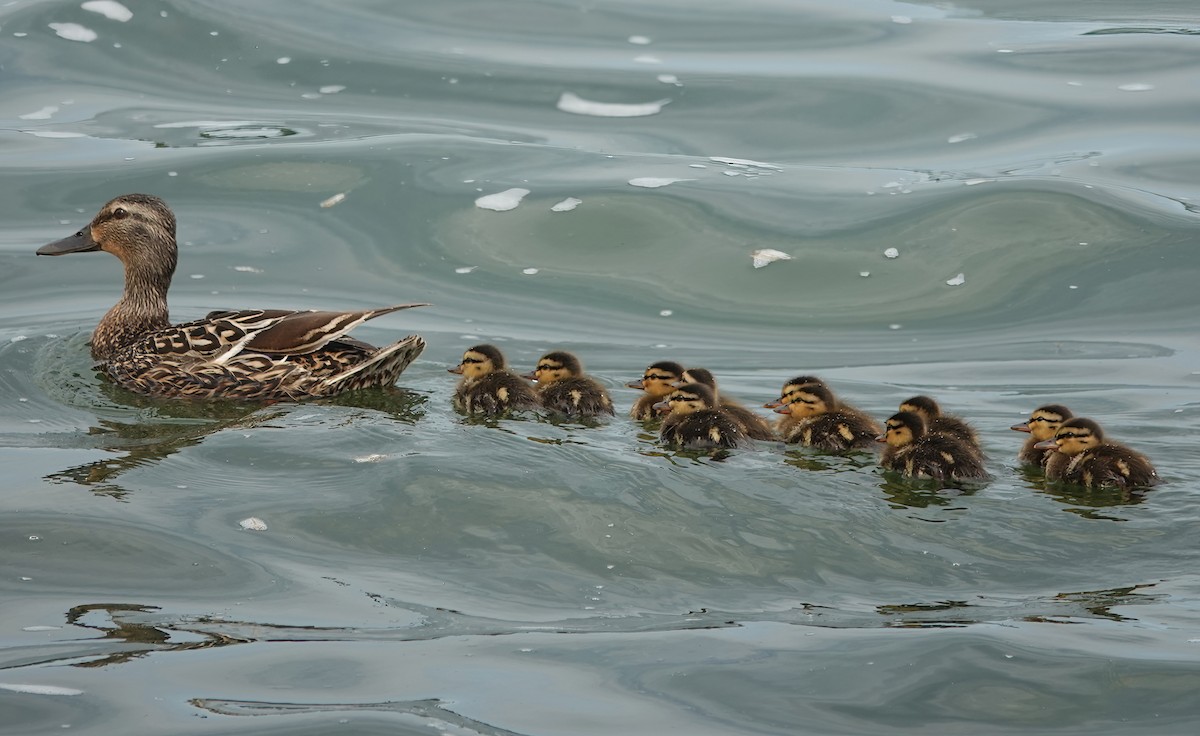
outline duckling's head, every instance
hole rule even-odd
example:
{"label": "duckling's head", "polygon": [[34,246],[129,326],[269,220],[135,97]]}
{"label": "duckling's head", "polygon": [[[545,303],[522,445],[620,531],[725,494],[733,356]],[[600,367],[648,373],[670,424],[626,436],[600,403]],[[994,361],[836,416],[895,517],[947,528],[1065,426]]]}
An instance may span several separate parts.
{"label": "duckling's head", "polygon": [[523,375],[523,377],[544,384],[582,375],[583,369],[580,361],[574,354],[564,351],[553,351],[540,358],[534,370]]}
{"label": "duckling's head", "polygon": [[675,389],[675,383],[679,381],[685,371],[681,364],[671,361],[660,361],[647,367],[642,379],[630,382],[625,385],[630,388],[640,389],[654,397],[664,397]]}
{"label": "duckling's head", "polygon": [[714,407],[717,401],[711,389],[703,384],[691,383],[676,388],[669,393],[664,400],[654,405],[655,409],[662,413],[686,414]]}
{"label": "duckling's head", "polygon": [[934,399],[928,396],[922,395],[910,397],[899,405],[899,411],[918,414],[927,424],[932,419],[940,416],[941,412],[940,407]]}
{"label": "duckling's head", "polygon": [[1098,423],[1093,420],[1085,418],[1073,418],[1065,421],[1058,428],[1053,439],[1043,441],[1036,444],[1034,448],[1043,449],[1055,449],[1066,456],[1074,456],[1093,448],[1102,443],[1104,439],[1103,431]]}
{"label": "duckling's head", "polygon": [[876,441],[885,443],[894,448],[902,448],[921,438],[925,434],[926,428],[925,422],[920,415],[914,412],[906,412],[902,411],[891,416],[886,421],[884,434],[876,437]]}
{"label": "duckling's head", "polygon": [[796,388],[787,397],[787,402],[775,408],[776,413],[793,415],[799,417],[809,417],[818,416],[837,409],[837,402],[832,392],[826,386],[818,384],[810,384]]}
{"label": "duckling's head", "polygon": [[716,391],[717,387],[715,378],[711,372],[704,368],[686,368],[677,384],[681,386],[690,383],[696,383],[704,385]]}
{"label": "duckling's head", "polygon": [[792,395],[798,390],[806,386],[815,385],[826,386],[823,380],[815,376],[801,375],[788,380],[783,386],[781,390],[780,398],[764,404],[764,408],[775,408],[785,405],[789,402]]}
{"label": "duckling's head", "polygon": [[1031,433],[1032,437],[1040,441],[1051,440],[1064,421],[1073,417],[1072,413],[1066,406],[1055,404],[1040,406],[1032,412],[1028,421],[1011,426],[1012,430]]}
{"label": "duckling's head", "polygon": [[470,348],[465,352],[459,365],[453,368],[448,369],[448,372],[459,374],[470,380],[475,380],[497,370],[503,370],[506,366],[504,357],[498,348],[489,344],[481,344]]}
{"label": "duckling's head", "polygon": [[105,204],[87,226],[71,236],[43,246],[37,250],[37,255],[57,255],[104,250],[118,257],[128,269],[136,269],[157,277],[165,276],[168,283],[175,270],[177,255],[175,217],[164,201],[156,196],[144,194],[127,194],[116,198]]}

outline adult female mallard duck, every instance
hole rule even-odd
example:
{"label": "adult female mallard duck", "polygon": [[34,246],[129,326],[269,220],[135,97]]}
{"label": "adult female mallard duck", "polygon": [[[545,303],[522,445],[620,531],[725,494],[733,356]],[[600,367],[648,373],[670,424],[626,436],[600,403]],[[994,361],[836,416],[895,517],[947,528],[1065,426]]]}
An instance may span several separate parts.
{"label": "adult female mallard duck", "polygon": [[1025,432],[1031,435],[1024,443],[1018,457],[1020,461],[1045,468],[1047,461],[1054,449],[1037,449],[1038,443],[1053,439],[1058,429],[1064,421],[1073,417],[1073,413],[1065,406],[1057,404],[1049,404],[1036,408],[1031,414],[1029,420],[1012,426],[1011,430]]}
{"label": "adult female mallard duck", "polygon": [[521,377],[537,382],[541,403],[546,409],[573,417],[591,417],[614,414],[613,404],[606,389],[596,380],[584,374],[581,362],[574,354],[564,351],[553,351],[541,357],[534,370]]}
{"label": "adult female mallard duck", "polygon": [[692,383],[676,388],[654,406],[657,412],[667,413],[660,431],[660,439],[664,444],[689,449],[709,449],[734,448],[748,444],[749,440],[736,422],[717,406],[717,401],[711,389],[704,385]]}
{"label": "adult female mallard duck", "polygon": [[124,295],[102,318],[91,337],[91,355],[118,386],[153,397],[206,399],[287,400],[329,396],[349,390],[393,384],[404,369],[422,352],[425,342],[416,334],[380,348],[346,336],[353,328],[375,317],[425,304],[406,304],[351,312],[269,310],[213,311],[201,320],[171,325],[166,297],[177,262],[176,221],[163,199],[147,194],[127,194],[107,202],[89,224],[74,235],[38,248],[37,255],[60,255],[103,250],[119,257],[125,269]]}
{"label": "adult female mallard duck", "polygon": [[918,395],[903,401],[899,406],[899,412],[917,413],[924,421],[928,432],[938,432],[953,435],[969,443],[977,449],[981,448],[976,430],[970,425],[959,417],[942,413],[941,408],[937,401],[928,396]]}
{"label": "adult female mallard duck", "polygon": [[659,361],[645,368],[643,378],[626,384],[627,387],[641,390],[646,393],[636,401],[631,409],[630,414],[636,420],[654,419],[657,415],[654,405],[674,390],[675,386],[682,376],[684,369],[681,364],[671,361]]}
{"label": "adult female mallard duck", "polygon": [[958,436],[943,432],[928,432],[923,418],[915,412],[899,412],[887,419],[885,432],[875,439],[887,445],[879,461],[881,466],[914,478],[930,478],[940,481],[982,480],[987,477],[982,456],[977,449]]}
{"label": "adult female mallard duck", "polygon": [[830,389],[822,384],[806,384],[788,394],[788,402],[775,408],[775,412],[787,415],[779,424],[780,434],[785,442],[805,445],[829,452],[836,452],[874,447],[875,438],[880,432],[878,424],[860,411],[852,408],[848,410],[842,407]]}
{"label": "adult female mallard duck", "polygon": [[488,416],[498,416],[512,412],[536,410],[542,406],[539,397],[529,383],[506,368],[505,358],[498,348],[489,344],[481,344],[470,348],[464,352],[461,363],[447,372],[463,375],[456,389],[453,400],[455,407],[466,413]]}
{"label": "adult female mallard duck", "polygon": [[1105,440],[1103,431],[1096,421],[1085,418],[1071,418],[1061,423],[1053,439],[1037,443],[1036,448],[1051,451],[1046,463],[1046,475],[1050,479],[1092,487],[1109,486],[1124,488],[1149,487],[1159,482],[1156,470],[1145,456],[1121,444]]}
{"label": "adult female mallard duck", "polygon": [[732,419],[737,422],[747,436],[755,440],[774,440],[778,439],[769,422],[737,402],[723,395],[718,389],[715,378],[711,372],[703,368],[686,368],[678,384],[697,383],[709,387],[712,391],[719,407]]}

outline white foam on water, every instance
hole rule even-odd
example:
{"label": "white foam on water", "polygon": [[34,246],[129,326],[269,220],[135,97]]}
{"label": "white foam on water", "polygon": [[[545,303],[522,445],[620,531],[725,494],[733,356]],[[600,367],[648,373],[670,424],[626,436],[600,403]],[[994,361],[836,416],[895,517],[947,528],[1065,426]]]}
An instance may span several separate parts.
{"label": "white foam on water", "polygon": [[322,94],[335,94],[346,89],[346,85],[327,85],[319,88],[319,92]]}
{"label": "white foam on water", "polygon": [[900,254],[897,248],[893,247],[888,247],[884,252],[885,257],[892,259],[899,257]]}
{"label": "white foam on water", "polygon": [[672,74],[660,74],[655,78],[661,83],[677,86],[683,86],[676,75]]}
{"label": "white foam on water", "polygon": [[291,62],[291,57],[285,57],[280,57],[276,59],[276,63],[281,65],[285,65]]}
{"label": "white foam on water", "polygon": [[955,286],[961,285],[965,283],[965,277],[964,273],[960,273],[946,281],[946,285]]}
{"label": "white foam on water", "polygon": [[249,517],[240,521],[239,525],[242,529],[256,531],[264,531],[268,528],[266,523],[261,519],[257,517]]}
{"label": "white foam on water", "polygon": [[0,689],[7,690],[13,692],[31,694],[63,696],[81,695],[84,691],[78,689],[58,686],[46,685],[35,685],[4,683],[0,683]]}
{"label": "white foam on water", "polygon": [[61,109],[57,106],[45,106],[39,110],[29,113],[24,114],[17,116],[21,119],[32,120],[39,120],[50,119],[52,115]]}
{"label": "white foam on water", "polygon": [[640,45],[647,45],[651,43],[651,39],[648,37],[640,35],[634,35],[627,38],[629,44]]}
{"label": "white foam on water", "polygon": [[463,266],[455,269],[455,273],[460,274],[467,274],[472,272],[478,268],[477,266]]}
{"label": "white foam on water", "polygon": [[958,134],[947,137],[947,142],[953,144],[977,138],[977,134],[968,132]]}
{"label": "white foam on water", "polygon": [[90,29],[75,23],[51,23],[47,25],[55,31],[56,35],[67,40],[82,42],[90,42],[97,39],[98,34]]}
{"label": "white foam on water", "polygon": [[757,269],[762,268],[778,260],[792,260],[792,255],[775,249],[759,249],[751,252],[753,267]]}
{"label": "white foam on water", "polygon": [[557,108],[562,111],[575,114],[603,117],[638,117],[658,114],[666,104],[671,102],[668,98],[646,103],[607,103],[587,100],[569,92],[563,92],[558,101]]}
{"label": "white foam on water", "polygon": [[1130,83],[1126,84],[1118,85],[1117,89],[1123,91],[1148,91],[1154,89],[1154,85],[1145,83]]}
{"label": "white foam on water", "polygon": [[538,273],[540,269],[530,267],[532,268],[526,268],[522,270],[522,273],[526,275],[534,275]]}
{"label": "white foam on water", "polygon": [[322,208],[330,208],[339,204],[346,199],[346,193],[337,193],[322,201],[321,201],[319,206]]}
{"label": "white foam on water", "polygon": [[504,191],[480,197],[475,200],[475,205],[480,208],[495,211],[508,211],[516,208],[525,196],[529,194],[530,190],[522,188],[511,188]]}
{"label": "white foam on water", "polygon": [[714,156],[708,157],[712,162],[722,163],[733,166],[760,168],[782,171],[782,167],[778,165],[754,160],[728,157]]}
{"label": "white foam on water", "polygon": [[90,0],[82,3],[81,8],[88,11],[100,14],[111,20],[122,22],[127,22],[133,17],[133,13],[122,4],[113,0]]}

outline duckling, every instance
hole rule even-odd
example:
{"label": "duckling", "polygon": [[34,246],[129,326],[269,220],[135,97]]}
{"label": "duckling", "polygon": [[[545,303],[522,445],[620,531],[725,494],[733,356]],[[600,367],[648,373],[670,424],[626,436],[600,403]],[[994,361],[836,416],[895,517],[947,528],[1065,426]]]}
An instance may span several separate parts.
{"label": "duckling", "polygon": [[817,377],[808,375],[802,375],[792,378],[784,383],[780,393],[780,398],[764,403],[764,408],[769,408],[773,409],[788,403],[791,395],[800,388],[811,384],[822,385],[827,385],[823,380]]}
{"label": "duckling", "polygon": [[1103,431],[1096,421],[1085,418],[1071,418],[1061,423],[1053,439],[1037,443],[1034,448],[1051,451],[1046,463],[1046,475],[1050,479],[1092,487],[1109,486],[1127,488],[1152,486],[1159,481],[1156,470],[1145,456],[1119,443],[1105,441]]}
{"label": "duckling", "polygon": [[898,412],[887,419],[885,433],[875,439],[887,445],[879,461],[881,467],[897,471],[911,477],[932,479],[942,481],[978,480],[988,477],[981,454],[974,447],[958,436],[943,432],[928,432],[923,418],[915,412]]}
{"label": "duckling", "polygon": [[825,451],[834,452],[873,447],[875,438],[880,432],[878,424],[856,410],[845,411],[827,386],[817,384],[807,384],[790,393],[789,402],[774,409],[779,413],[789,415],[786,420],[781,421],[780,433],[785,442],[802,444]]}
{"label": "duckling", "polygon": [[464,376],[456,388],[453,401],[456,408],[466,413],[488,416],[497,416],[512,412],[535,410],[541,406],[537,393],[528,383],[507,369],[505,359],[499,349],[489,344],[481,344],[470,348],[465,352],[459,365],[447,371]]}
{"label": "duckling", "polygon": [[924,420],[926,427],[926,431],[931,433],[938,432],[953,435],[969,443],[977,449],[981,448],[976,430],[961,418],[951,415],[943,414],[939,405],[933,398],[923,395],[918,395],[903,401],[899,406],[899,412],[917,413]]}
{"label": "duckling", "polygon": [[767,420],[759,416],[737,402],[722,395],[719,391],[713,374],[705,368],[689,368],[684,371],[681,379],[677,385],[683,385],[689,383],[698,383],[709,387],[713,392],[719,406],[724,412],[740,426],[746,435],[755,440],[774,440],[778,438]]}
{"label": "duckling", "polygon": [[691,449],[733,448],[749,444],[749,440],[737,423],[717,406],[716,396],[710,388],[701,384],[691,383],[676,388],[667,395],[665,399],[655,404],[655,410],[660,413],[668,413],[660,429],[660,440],[667,445]]}
{"label": "duckling", "polygon": [[106,250],[120,259],[126,272],[124,294],[99,322],[90,340],[91,356],[112,382],[133,392],[157,398],[259,400],[278,401],[332,396],[349,390],[393,385],[403,370],[422,352],[425,342],[414,334],[381,348],[346,336],[351,330],[372,318],[426,304],[416,303],[356,311],[218,310],[191,322],[171,324],[166,299],[178,259],[175,215],[163,200],[150,194],[125,194],[106,203],[86,227],[69,237],[40,247],[36,254],[53,256]]}
{"label": "duckling", "polygon": [[1019,455],[1020,461],[1045,468],[1048,459],[1054,451],[1053,449],[1035,449],[1038,443],[1053,439],[1062,422],[1073,417],[1073,413],[1066,406],[1055,404],[1048,404],[1033,410],[1028,421],[1013,425],[1011,430],[1030,433],[1030,437],[1024,443]]}
{"label": "duckling", "polygon": [[630,415],[637,420],[646,420],[655,418],[657,413],[652,406],[674,390],[674,384],[680,380],[684,371],[683,366],[677,362],[669,361],[660,361],[647,367],[642,379],[626,383],[626,387],[643,390],[646,395],[638,399],[631,409]]}
{"label": "duckling", "polygon": [[574,417],[592,417],[603,414],[614,415],[613,404],[605,388],[596,380],[584,374],[581,362],[574,354],[564,351],[553,351],[541,357],[535,369],[521,377],[537,382],[541,403],[546,409]]}

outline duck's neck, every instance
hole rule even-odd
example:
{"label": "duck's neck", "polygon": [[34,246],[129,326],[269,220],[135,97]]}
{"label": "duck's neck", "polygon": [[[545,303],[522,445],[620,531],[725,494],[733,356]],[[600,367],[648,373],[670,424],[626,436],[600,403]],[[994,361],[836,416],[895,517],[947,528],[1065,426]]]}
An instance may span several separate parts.
{"label": "duck's neck", "polygon": [[149,264],[126,264],[124,293],[121,298],[103,317],[92,335],[91,352],[93,358],[101,361],[110,359],[121,349],[150,332],[171,326],[166,298],[175,266],[174,259],[157,267]]}

